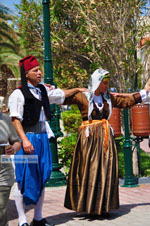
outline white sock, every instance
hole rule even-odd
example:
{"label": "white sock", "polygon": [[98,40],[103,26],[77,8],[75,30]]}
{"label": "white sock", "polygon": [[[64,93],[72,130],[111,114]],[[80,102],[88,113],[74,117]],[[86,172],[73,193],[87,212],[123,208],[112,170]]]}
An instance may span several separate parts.
{"label": "white sock", "polygon": [[19,226],[20,226],[25,223],[27,223],[26,217],[25,214],[23,199],[23,195],[22,195],[20,190],[19,188],[19,184],[17,183],[14,190],[14,197],[17,210],[18,214],[18,216]]}
{"label": "white sock", "polygon": [[44,198],[45,192],[45,188],[44,188],[41,193],[41,195],[39,199],[37,204],[35,205],[34,212],[34,218],[35,220],[40,221],[42,218],[42,209]]}

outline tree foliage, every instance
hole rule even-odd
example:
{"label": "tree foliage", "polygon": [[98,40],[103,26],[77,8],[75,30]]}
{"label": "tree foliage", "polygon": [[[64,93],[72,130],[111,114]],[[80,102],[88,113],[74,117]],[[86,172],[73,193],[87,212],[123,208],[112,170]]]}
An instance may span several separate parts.
{"label": "tree foliage", "polygon": [[111,72],[113,77],[112,84],[117,90],[124,91],[129,87],[133,88],[136,74],[139,68],[135,59],[135,52],[138,40],[134,39],[138,30],[137,24],[135,23],[138,19],[140,15],[140,11],[141,7],[144,3],[144,1],[136,0],[130,0],[126,1],[120,0],[117,1],[113,0],[100,1],[94,0],[90,1],[86,0],[63,1],[59,0],[58,2],[53,1],[54,8],[55,26],[52,22],[54,31],[53,33],[59,44],[59,47],[62,51],[60,56],[61,60],[70,59],[83,69],[86,71],[89,76],[97,67],[103,67]]}
{"label": "tree foliage", "polygon": [[[14,29],[11,23],[11,22],[13,19],[13,15],[11,11],[5,6],[0,3],[0,46],[1,50],[0,61],[0,71],[5,74],[6,74],[6,78],[9,74],[9,76],[14,76],[15,66],[15,60],[17,57],[19,50],[19,46],[17,33]],[[17,64],[18,66],[18,62],[17,60]]]}
{"label": "tree foliage", "polygon": [[18,12],[17,16],[15,18],[15,26],[17,27],[18,33],[21,39],[21,43],[24,48],[28,53],[33,54],[38,57],[39,61],[43,59],[43,24],[42,9],[42,5],[40,0],[36,1],[32,0],[22,0],[19,5],[15,5]]}
{"label": "tree foliage", "polygon": [[[117,0],[104,0],[106,1],[98,0],[50,0],[51,27],[52,55],[56,82],[59,87],[63,87],[86,86],[88,82],[89,77],[93,71],[99,67],[102,67],[110,71],[112,75],[112,85],[119,91],[126,91],[130,86],[133,90],[137,73],[138,73],[141,67],[135,57],[135,51],[137,47],[138,39],[136,35],[141,28],[141,24],[135,23],[139,20],[141,6],[145,4],[146,1],[140,0]],[[22,0],[20,5],[18,7],[20,16],[18,20],[18,27],[20,35],[23,37],[25,45],[30,51],[36,51],[37,55],[42,58],[43,56],[43,37],[42,2],[30,0]]]}
{"label": "tree foliage", "polygon": [[12,15],[10,10],[5,6],[0,3],[0,47],[3,48],[3,47],[11,49],[14,51],[16,51],[17,47],[16,49],[16,41],[15,43],[16,37],[17,39],[16,33],[13,29],[8,23],[11,19],[12,21]]}

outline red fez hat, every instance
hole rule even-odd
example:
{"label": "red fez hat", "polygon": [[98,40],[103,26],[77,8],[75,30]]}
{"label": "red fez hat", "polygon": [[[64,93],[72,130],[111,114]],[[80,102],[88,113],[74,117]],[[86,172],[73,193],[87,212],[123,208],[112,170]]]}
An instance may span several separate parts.
{"label": "red fez hat", "polygon": [[40,65],[39,64],[39,63],[35,57],[31,55],[28,55],[30,56],[25,57],[19,61],[19,64],[20,68],[23,63],[25,71],[26,72],[33,68]]}

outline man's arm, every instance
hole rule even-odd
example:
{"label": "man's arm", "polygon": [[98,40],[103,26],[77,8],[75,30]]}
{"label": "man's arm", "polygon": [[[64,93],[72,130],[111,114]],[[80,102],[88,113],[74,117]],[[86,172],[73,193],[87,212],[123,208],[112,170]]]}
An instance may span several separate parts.
{"label": "man's arm", "polygon": [[15,117],[12,117],[12,122],[17,132],[17,133],[19,136],[22,142],[24,151],[27,153],[33,153],[34,148],[30,141],[28,139],[25,133],[20,120]]}
{"label": "man's arm", "polygon": [[67,98],[79,92],[86,92],[89,90],[85,88],[71,88],[73,89],[69,89],[67,90],[63,89],[64,93],[65,93],[65,98]]}
{"label": "man's arm", "polygon": [[[73,88],[71,89],[62,89],[65,94],[65,98],[67,98],[79,92],[88,92],[88,89],[84,88]],[[49,88],[49,90],[51,90],[56,89],[54,87],[49,84],[44,84],[45,86]]]}
{"label": "man's arm", "polygon": [[34,148],[33,147],[31,143],[28,139],[25,133],[21,123],[24,108],[23,107],[25,102],[24,97],[21,91],[22,90],[17,89],[16,90],[15,89],[11,95],[10,94],[8,105],[10,112],[10,116],[12,120],[12,122],[16,130],[18,135],[20,138],[22,142],[24,151],[27,153],[33,153]]}
{"label": "man's arm", "polygon": [[56,88],[51,89],[51,86],[46,84],[44,84],[46,88],[48,97],[51,104],[63,104],[65,99],[66,98],[70,97],[79,92],[86,92],[89,91],[85,88],[80,88],[64,89],[57,88],[55,89]]}

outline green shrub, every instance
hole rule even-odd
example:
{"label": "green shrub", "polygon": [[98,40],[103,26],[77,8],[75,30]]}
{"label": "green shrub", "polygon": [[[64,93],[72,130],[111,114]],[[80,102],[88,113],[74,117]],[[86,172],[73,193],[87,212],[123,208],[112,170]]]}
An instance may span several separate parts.
{"label": "green shrub", "polygon": [[81,124],[82,123],[82,119],[81,114],[77,106],[78,105],[71,105],[71,110],[66,111],[62,113],[62,117],[64,129],[69,135],[70,136],[65,137],[60,141],[59,146],[60,144],[60,149],[58,153],[58,156],[60,160],[60,163],[63,165],[66,175],[68,175],[69,170],[75,146],[77,138],[78,128]]}
{"label": "green shrub", "polygon": [[149,155],[145,152],[142,150],[140,150],[140,175],[143,176],[150,176],[150,155]]}
{"label": "green shrub", "polygon": [[71,105],[71,110],[63,112],[62,114],[62,118],[63,122],[64,130],[65,131],[70,134],[72,133],[76,133],[78,131],[78,127],[81,125],[82,119],[81,114],[77,106],[75,105]]}
{"label": "green shrub", "polygon": [[[150,155],[149,155],[144,151],[141,149],[140,150],[140,154],[139,158],[140,162],[139,161],[140,169],[139,176],[143,177],[150,176]],[[118,153],[119,170],[119,178],[124,178],[125,176],[125,172],[124,157],[123,142],[120,142],[120,143],[116,141]]]}
{"label": "green shrub", "polygon": [[124,159],[123,144],[123,139],[120,143],[119,139],[121,138],[116,138],[116,143],[118,154],[118,170],[119,178],[124,178],[125,174],[125,170]]}
{"label": "green shrub", "polygon": [[60,144],[59,142],[61,148],[60,149],[58,152],[58,157],[60,160],[60,162],[64,168],[65,173],[67,176],[70,168],[70,167],[73,154],[77,138],[77,133],[75,133],[71,134],[71,135],[64,138],[60,141]]}

